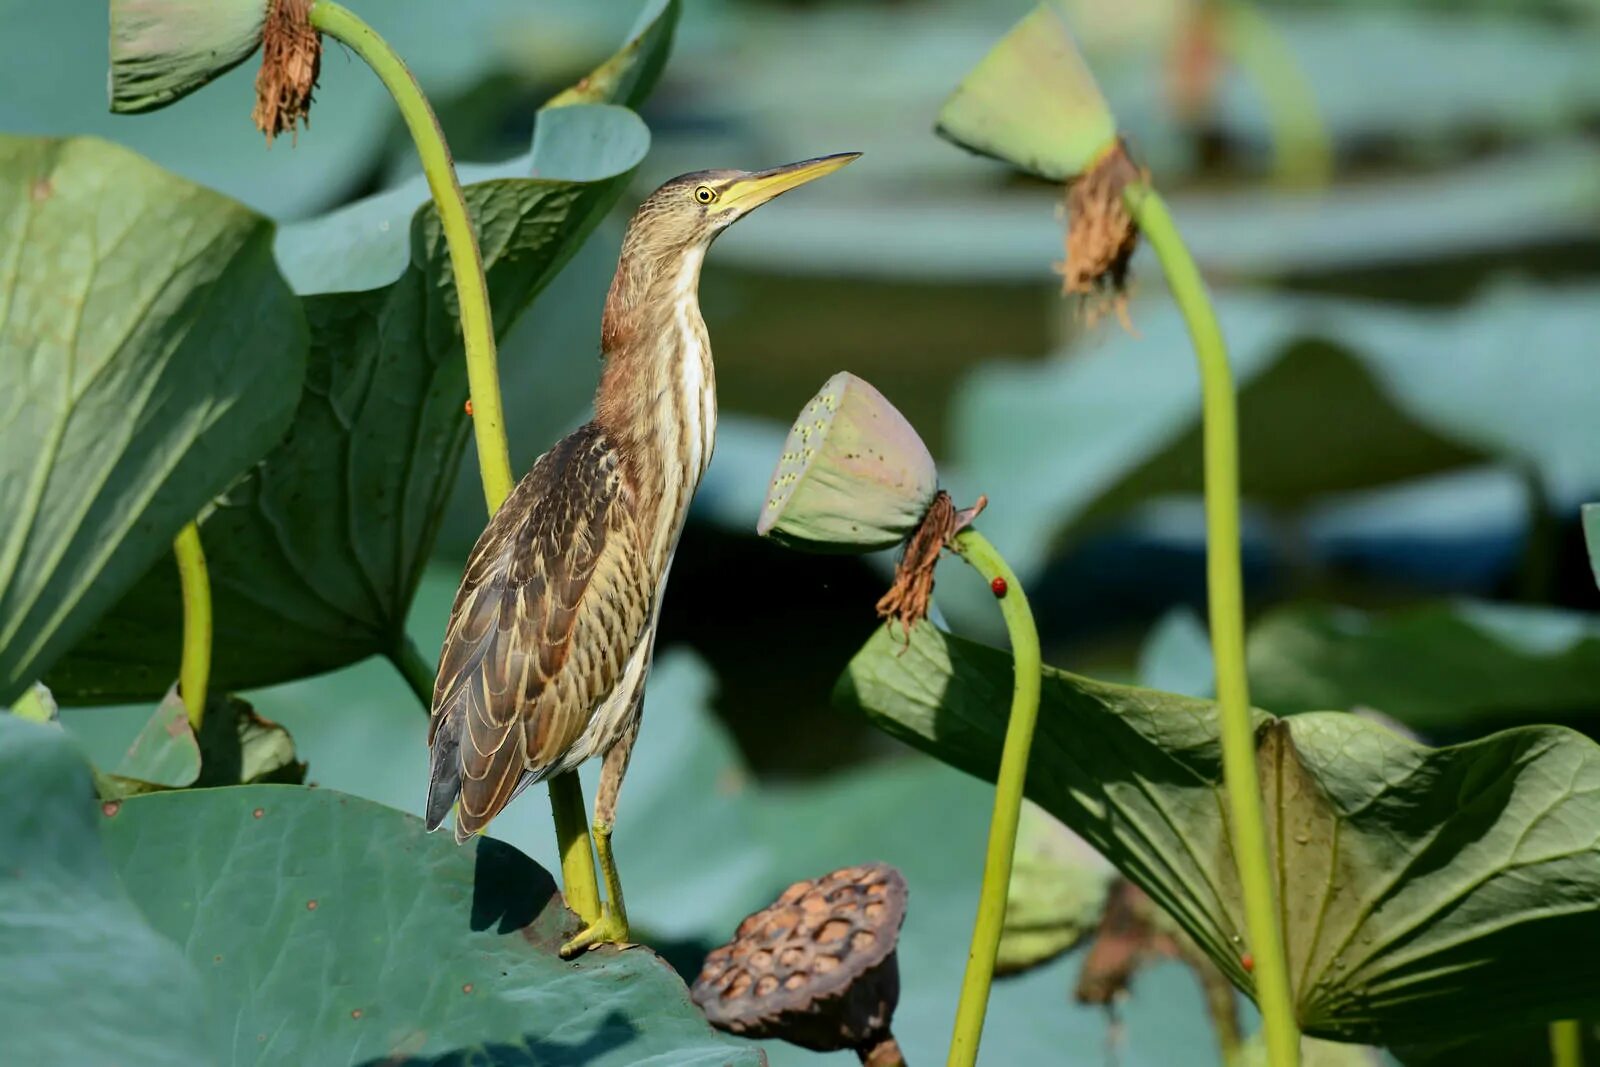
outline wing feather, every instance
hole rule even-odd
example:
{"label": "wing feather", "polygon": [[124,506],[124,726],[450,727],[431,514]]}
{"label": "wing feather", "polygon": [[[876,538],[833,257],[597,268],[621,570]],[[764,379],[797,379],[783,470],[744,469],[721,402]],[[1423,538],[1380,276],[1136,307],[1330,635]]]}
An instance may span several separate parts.
{"label": "wing feather", "polygon": [[596,425],[589,423],[542,456],[500,508],[472,552],[452,609],[435,688],[429,738],[433,759],[426,821],[436,829],[459,795],[458,840],[480,830],[525,786],[557,768],[582,734],[596,708],[616,687],[628,658],[645,634],[655,584],[647,578],[635,505],[620,456]]}

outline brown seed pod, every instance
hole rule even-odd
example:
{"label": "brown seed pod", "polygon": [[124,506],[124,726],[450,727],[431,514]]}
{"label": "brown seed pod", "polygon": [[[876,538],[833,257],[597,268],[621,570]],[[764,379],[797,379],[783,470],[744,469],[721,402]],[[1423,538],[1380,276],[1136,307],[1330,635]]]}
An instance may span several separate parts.
{"label": "brown seed pod", "polygon": [[904,1063],[889,1029],[899,993],[896,947],[907,904],[907,885],[898,870],[885,864],[875,863],[839,869],[820,878],[791,884],[774,904],[743,919],[732,941],[709,954],[691,993],[714,1027],[752,1038],[777,1038],[815,1051],[856,1050],[863,1063],[883,1067]]}

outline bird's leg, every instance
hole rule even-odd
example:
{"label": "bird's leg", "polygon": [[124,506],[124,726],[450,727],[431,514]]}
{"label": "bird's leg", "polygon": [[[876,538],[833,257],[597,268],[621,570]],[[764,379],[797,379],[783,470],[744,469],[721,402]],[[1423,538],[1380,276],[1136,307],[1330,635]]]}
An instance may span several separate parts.
{"label": "bird's leg", "polygon": [[638,704],[636,702],[631,725],[605,756],[601,773],[592,826],[606,897],[599,919],[562,946],[560,952],[563,958],[570,958],[595,945],[609,943],[626,943],[629,929],[621,886],[611,846],[617,796],[630,759],[639,724]]}

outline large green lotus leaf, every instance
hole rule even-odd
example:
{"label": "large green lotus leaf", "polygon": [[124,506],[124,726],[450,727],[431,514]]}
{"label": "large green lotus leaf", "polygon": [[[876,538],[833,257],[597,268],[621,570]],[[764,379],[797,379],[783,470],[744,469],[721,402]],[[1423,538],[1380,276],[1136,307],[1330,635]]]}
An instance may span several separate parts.
{"label": "large green lotus leaf", "polygon": [[511,846],[483,837],[464,849],[443,835],[428,835],[416,817],[332,791],[288,786],[243,786],[238,788],[160,793],[129,799],[103,825],[107,849],[127,891],[157,931],[183,947],[191,965],[207,976],[201,1005],[227,1035],[213,1062],[258,1064],[357,1063],[406,1060],[596,1066],[646,1063],[759,1065],[761,1054],[711,1031],[670,969],[645,948],[591,952],[573,964],[559,959],[557,948],[577,927],[546,871]]}
{"label": "large green lotus leaf", "polygon": [[119,1064],[123,1067],[165,1067],[213,1062],[214,1034],[192,1008],[203,996],[201,979],[174,944],[150,928],[121,885],[100,841],[101,810],[95,802],[89,767],[68,735],[56,725],[31,723],[0,712],[0,899],[0,1027],[5,1033],[5,1059],[16,1064]]}
{"label": "large green lotus leaf", "polygon": [[[34,4],[0,1],[0,129],[41,134],[91,133],[124,143],[178,174],[226,193],[275,218],[303,218],[349,198],[387,158],[414,156],[391,98],[367,66],[331,42],[326,50],[310,128],[269,148],[250,120],[258,57],[168,109],[138,117],[112,115],[107,108],[107,7],[95,2]],[[510,111],[507,97],[527,95],[530,84],[558,85],[608,55],[646,2],[596,4],[583,0],[477,0],[449,3],[350,0],[347,5],[372,24],[407,62],[434,104],[447,113],[452,102],[476,93],[491,95],[500,111]]]}
{"label": "large green lotus leaf", "polygon": [[[1257,712],[1256,737],[1295,1002],[1301,1025],[1315,1036],[1385,1045],[1438,1037],[1440,1017],[1478,1031],[1591,1013],[1600,1003],[1600,960],[1570,948],[1600,938],[1600,810],[1600,747],[1569,729],[1528,726],[1466,744],[1430,750],[1363,718],[1336,711],[1277,719]],[[1084,837],[1171,913],[1233,981],[1248,989],[1250,979],[1239,963],[1245,925],[1233,866],[1215,704],[1152,690],[1103,683],[1047,668],[1041,717],[1028,779],[1028,796]],[[906,647],[881,630],[860,652],[839,684],[835,699],[902,739],[984,779],[996,773],[1006,722],[1013,664],[1007,654],[946,635],[924,623]]]}
{"label": "large green lotus leaf", "polygon": [[[717,696],[715,679],[703,662],[686,648],[662,648],[651,678],[641,734],[619,803],[616,850],[636,934],[693,977],[705,952],[728,937],[741,916],[771,901],[790,881],[874,858],[899,865],[911,885],[912,903],[900,947],[902,965],[920,978],[905,983],[894,1028],[914,1060],[939,1061],[945,1055],[978,894],[992,791],[980,782],[919,754],[805,783],[766,786],[751,775],[712,707],[720,702],[730,716],[755,713]],[[252,695],[258,710],[289,728],[316,784],[420,814],[427,776],[426,721],[410,691],[387,663],[374,660]],[[996,986],[984,1052],[1000,1063],[1061,1062],[1060,1049],[1083,1050],[1071,1063],[1097,1067],[1113,1030],[1103,1012],[1073,1006],[1065,996],[1076,980],[1077,959],[1068,956]],[[1138,995],[1122,1014],[1121,1061],[1127,1067],[1159,1067],[1188,1061],[1192,1049],[1211,1047],[1203,1005],[1192,977],[1175,965],[1141,976]],[[98,759],[115,761],[149,709],[65,708],[62,720]],[[556,862],[548,805],[533,789],[496,820],[494,833],[551,870]],[[413,636],[421,647],[437,647],[460,571],[440,564],[429,568],[413,609]],[[776,1043],[765,1048],[775,1067],[807,1067],[816,1055]],[[826,689],[815,693],[819,729],[831,717]],[[596,764],[583,767],[586,795],[594,796]],[[755,473],[758,492],[769,470]]]}
{"label": "large green lotus leaf", "polygon": [[[270,224],[232,201],[173,177],[124,149],[91,139],[55,140],[0,137],[0,355],[0,514],[7,516],[0,537],[0,705],[7,705],[73,645],[160,557],[170,558],[170,540],[208,501],[277,442],[292,415],[306,366],[306,325],[300,307],[272,264]],[[170,675],[152,690],[159,697]]]}
{"label": "large green lotus leaf", "polygon": [[1250,631],[1248,655],[1252,694],[1258,704],[1281,714],[1320,708],[1373,708],[1423,732],[1600,712],[1600,618],[1556,609],[1472,602],[1449,602],[1411,607],[1382,614],[1318,605],[1279,608],[1259,620]]}
{"label": "large green lotus leaf", "polygon": [[[431,203],[411,219],[410,265],[385,288],[352,293],[321,293],[304,298],[313,344],[306,387],[290,433],[266,459],[219,498],[200,526],[212,573],[215,627],[212,685],[231,690],[280,681],[337,667],[394,648],[471,428],[463,407],[468,392],[446,248]],[[503,336],[518,313],[551,280],[619,194],[648,144],[648,131],[632,111],[608,105],[582,105],[545,112],[546,133],[533,154],[549,177],[491,180],[466,187],[469,205],[479,221],[497,333]],[[163,690],[174,668],[181,624],[174,566],[164,562],[149,572],[51,679],[62,700],[105,701],[147,698]],[[332,223],[334,247],[350,247],[359,273],[385,269],[394,252],[383,233],[393,202],[360,205]],[[325,278],[327,271],[307,258],[296,272]]]}
{"label": "large green lotus leaf", "polygon": [[[1284,507],[1301,506],[1318,495],[1398,482],[1494,458],[1534,468],[1558,497],[1600,482],[1600,428],[1584,410],[1587,397],[1600,395],[1600,363],[1589,357],[1591,336],[1600,323],[1600,296],[1586,288],[1546,291],[1507,287],[1459,311],[1404,311],[1339,300],[1231,295],[1216,301],[1239,386],[1243,490],[1254,501]],[[987,517],[1015,566],[1025,571],[1040,565],[1063,531],[1118,514],[1153,496],[1201,489],[1199,380],[1181,316],[1170,302],[1135,306],[1136,335],[1107,332],[1088,350],[1042,364],[986,365],[960,390],[954,415],[955,466],[998,504]],[[1526,352],[1539,352],[1541,373],[1527,373]]]}

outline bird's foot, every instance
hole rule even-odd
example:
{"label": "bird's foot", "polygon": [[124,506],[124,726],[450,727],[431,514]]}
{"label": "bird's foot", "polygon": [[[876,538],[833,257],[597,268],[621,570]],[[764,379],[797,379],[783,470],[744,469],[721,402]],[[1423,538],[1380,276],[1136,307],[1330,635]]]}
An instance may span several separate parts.
{"label": "bird's foot", "polygon": [[560,947],[559,954],[564,959],[571,959],[592,947],[603,944],[626,944],[629,934],[629,927],[626,917],[613,911],[608,901],[602,905],[602,913],[598,919]]}

